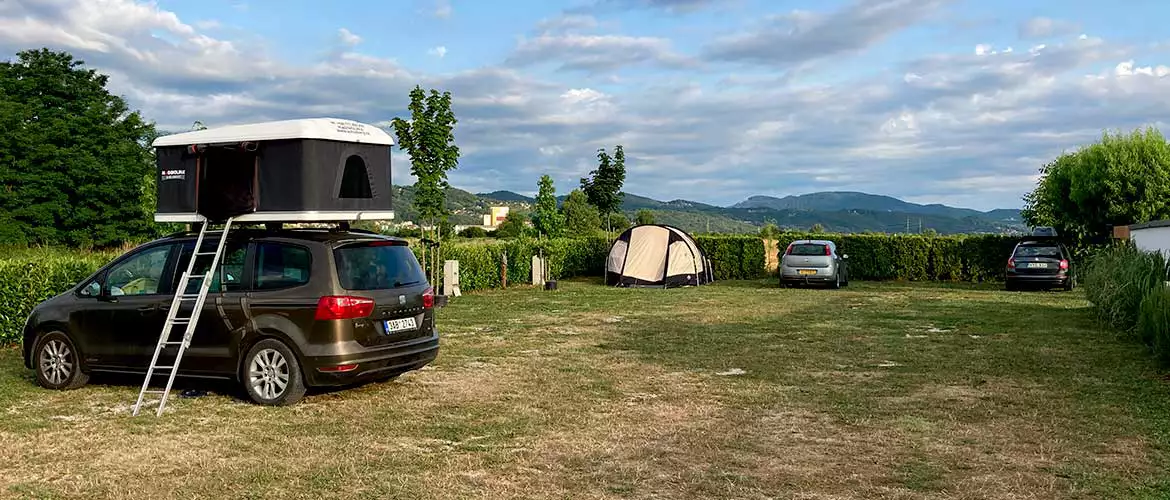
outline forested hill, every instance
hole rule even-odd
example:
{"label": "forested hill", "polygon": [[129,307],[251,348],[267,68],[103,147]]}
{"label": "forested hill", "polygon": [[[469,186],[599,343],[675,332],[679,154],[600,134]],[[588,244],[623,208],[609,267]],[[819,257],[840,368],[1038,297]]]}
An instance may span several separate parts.
{"label": "forested hill", "polygon": [[[631,218],[640,209],[652,210],[657,222],[674,225],[691,232],[753,232],[766,223],[772,222],[783,228],[806,229],[819,224],[828,231],[853,232],[915,232],[933,230],[943,234],[968,233],[999,233],[1025,230],[1018,210],[1004,209],[985,212],[942,205],[920,205],[885,196],[862,193],[816,193],[784,198],[756,196],[727,208],[685,200],[661,201],[628,193],[624,196],[623,211]],[[459,189],[448,189],[448,202],[455,224],[480,224],[491,206],[506,205],[518,210],[530,210],[535,202],[532,197],[508,191],[475,194]],[[394,205],[398,220],[414,220],[418,217],[411,206],[413,199],[413,186],[394,186]]]}

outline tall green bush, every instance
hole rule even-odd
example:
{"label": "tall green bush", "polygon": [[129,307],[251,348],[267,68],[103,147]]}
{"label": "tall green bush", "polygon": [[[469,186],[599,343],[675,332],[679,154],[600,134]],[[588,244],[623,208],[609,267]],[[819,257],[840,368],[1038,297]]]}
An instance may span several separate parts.
{"label": "tall green bush", "polygon": [[850,278],[857,280],[954,281],[994,281],[1003,279],[1005,264],[1018,238],[1004,235],[940,236],[869,234],[823,234],[784,232],[777,236],[779,253],[783,254],[789,244],[798,240],[812,239],[833,241],[838,247],[838,252],[849,256],[848,263]]}
{"label": "tall green bush", "polygon": [[1140,303],[1140,310],[1137,322],[1137,330],[1141,339],[1151,350],[1160,363],[1164,365],[1170,365],[1170,288],[1160,285],[1149,291]]}
{"label": "tall green bush", "polygon": [[1142,303],[1152,291],[1162,288],[1167,277],[1167,261],[1161,253],[1140,251],[1128,243],[1099,252],[1085,268],[1081,281],[1099,319],[1126,333],[1136,333]]}

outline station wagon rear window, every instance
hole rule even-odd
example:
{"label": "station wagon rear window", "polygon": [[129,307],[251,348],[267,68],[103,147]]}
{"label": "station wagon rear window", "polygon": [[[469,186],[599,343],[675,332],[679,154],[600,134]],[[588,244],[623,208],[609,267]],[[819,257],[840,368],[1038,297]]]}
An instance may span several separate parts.
{"label": "station wagon rear window", "polygon": [[1052,258],[1058,259],[1063,257],[1059,246],[1045,245],[1022,245],[1017,248],[1015,255],[1018,257],[1029,257]]}
{"label": "station wagon rear window", "polygon": [[375,290],[399,288],[424,283],[425,277],[417,259],[409,247],[403,244],[386,242],[370,242],[343,246],[334,251],[339,280],[342,287],[348,290]]}

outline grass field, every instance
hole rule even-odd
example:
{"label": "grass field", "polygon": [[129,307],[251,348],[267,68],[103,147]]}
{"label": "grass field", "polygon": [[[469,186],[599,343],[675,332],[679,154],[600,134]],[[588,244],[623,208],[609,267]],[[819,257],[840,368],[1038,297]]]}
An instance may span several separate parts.
{"label": "grass field", "polygon": [[1170,386],[1141,349],[1096,326],[1080,293],[1012,293],[966,285],[855,284],[841,291],[780,289],[757,282],[727,282],[693,290],[615,290],[575,281],[554,292],[528,290],[493,291],[462,297],[440,311],[444,345],[435,365],[390,382],[313,396],[290,408],[261,408],[222,392],[193,400],[177,398],[164,418],[127,416],[139,381],[100,380],[81,390],[57,394],[38,389],[14,349],[0,350],[0,497],[276,498],[1170,498]]}

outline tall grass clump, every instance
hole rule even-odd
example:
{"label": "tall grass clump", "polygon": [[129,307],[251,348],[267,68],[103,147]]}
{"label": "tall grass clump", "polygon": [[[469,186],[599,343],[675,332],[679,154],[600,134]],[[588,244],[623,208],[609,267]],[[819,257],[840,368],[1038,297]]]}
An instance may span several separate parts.
{"label": "tall grass clump", "polygon": [[1128,243],[1100,251],[1087,264],[1082,281],[1088,300],[1092,303],[1099,319],[1124,333],[1136,334],[1143,301],[1151,291],[1162,290],[1167,277],[1167,262],[1162,253],[1141,251]]}
{"label": "tall grass clump", "polygon": [[1137,325],[1137,331],[1141,339],[1150,349],[1159,362],[1165,366],[1170,365],[1170,289],[1165,286],[1159,286],[1149,292],[1142,300]]}

